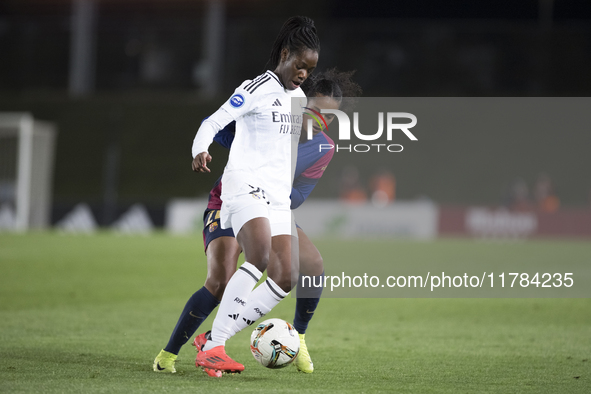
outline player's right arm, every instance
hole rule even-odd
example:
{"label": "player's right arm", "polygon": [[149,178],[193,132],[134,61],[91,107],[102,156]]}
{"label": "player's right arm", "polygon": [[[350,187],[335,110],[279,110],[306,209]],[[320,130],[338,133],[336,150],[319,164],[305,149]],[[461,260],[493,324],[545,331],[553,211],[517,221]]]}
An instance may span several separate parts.
{"label": "player's right arm", "polygon": [[[235,121],[231,121],[231,122],[215,134],[213,140],[226,149],[230,149],[232,143],[235,135]],[[207,162],[208,164],[211,160],[211,156],[207,152],[203,152],[208,154],[199,154],[195,156],[193,161],[192,166],[193,171],[198,172],[211,172],[207,166]],[[205,118],[204,121],[208,119],[209,118]]]}
{"label": "player's right arm", "polygon": [[207,165],[212,159],[211,155],[209,154],[208,149],[212,142],[216,134],[232,121],[235,119],[222,107],[202,123],[197,133],[193,142],[192,151],[193,158],[192,167],[193,171],[198,172],[211,172]]}
{"label": "player's right arm", "polygon": [[250,93],[243,88],[253,81],[247,80],[239,87],[235,91],[228,101],[221,106],[217,111],[208,118],[202,122],[193,142],[192,151],[193,160],[192,165],[193,172],[210,172],[210,169],[206,165],[213,159],[207,150],[213,141],[216,134],[231,122],[256,108],[255,101]]}

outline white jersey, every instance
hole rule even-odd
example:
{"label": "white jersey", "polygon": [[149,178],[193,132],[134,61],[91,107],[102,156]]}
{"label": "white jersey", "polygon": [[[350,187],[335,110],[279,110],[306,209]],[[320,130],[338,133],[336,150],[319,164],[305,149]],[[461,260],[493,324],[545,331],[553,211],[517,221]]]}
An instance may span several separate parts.
{"label": "white jersey", "polygon": [[[263,190],[271,205],[281,209],[289,209],[291,192],[297,156],[297,147],[301,131],[303,108],[306,104],[305,95],[300,88],[292,91],[286,90],[275,74],[270,70],[252,80],[248,80],[242,83],[226,103],[210,118],[216,125],[217,132],[232,120],[236,120],[236,131],[222,179],[222,198],[236,194],[245,183]],[[194,156],[205,150],[202,143],[193,149]],[[300,98],[297,105],[292,105],[292,98]],[[208,137],[207,146],[212,141]]]}

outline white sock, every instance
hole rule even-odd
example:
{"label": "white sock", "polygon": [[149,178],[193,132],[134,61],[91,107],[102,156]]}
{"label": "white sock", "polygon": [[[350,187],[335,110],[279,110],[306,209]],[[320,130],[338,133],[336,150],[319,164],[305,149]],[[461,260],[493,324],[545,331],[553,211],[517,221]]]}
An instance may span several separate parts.
{"label": "white sock", "polygon": [[216,346],[225,345],[226,340],[234,335],[233,324],[245,307],[247,300],[253,289],[260,279],[263,274],[254,266],[246,261],[236,272],[231,278],[227,285],[212,326],[211,335],[212,339],[205,344],[203,350],[209,350]]}
{"label": "white sock", "polygon": [[289,294],[284,292],[272,279],[268,278],[265,282],[258,286],[251,294],[247,303],[239,317],[234,323],[232,332],[230,337],[241,331],[243,329],[251,325],[271,311],[279,302]]}

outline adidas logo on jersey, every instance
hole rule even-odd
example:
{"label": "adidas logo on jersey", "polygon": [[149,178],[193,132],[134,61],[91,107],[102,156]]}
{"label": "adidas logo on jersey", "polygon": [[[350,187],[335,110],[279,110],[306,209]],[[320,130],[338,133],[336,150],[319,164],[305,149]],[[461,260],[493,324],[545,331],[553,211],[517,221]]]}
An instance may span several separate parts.
{"label": "adidas logo on jersey", "polygon": [[282,105],[278,99],[276,99],[274,103],[273,102],[272,106],[282,106]]}

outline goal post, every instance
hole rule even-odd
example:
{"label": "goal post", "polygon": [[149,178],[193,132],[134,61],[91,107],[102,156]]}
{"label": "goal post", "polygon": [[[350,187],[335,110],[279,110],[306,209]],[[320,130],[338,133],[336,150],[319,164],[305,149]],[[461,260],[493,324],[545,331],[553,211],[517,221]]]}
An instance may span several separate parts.
{"label": "goal post", "polygon": [[50,217],[52,198],[52,183],[56,130],[55,126],[51,123],[35,120],[30,113],[0,112],[0,205],[7,206],[14,211],[15,222],[12,229],[19,231],[46,228],[50,223]]}

